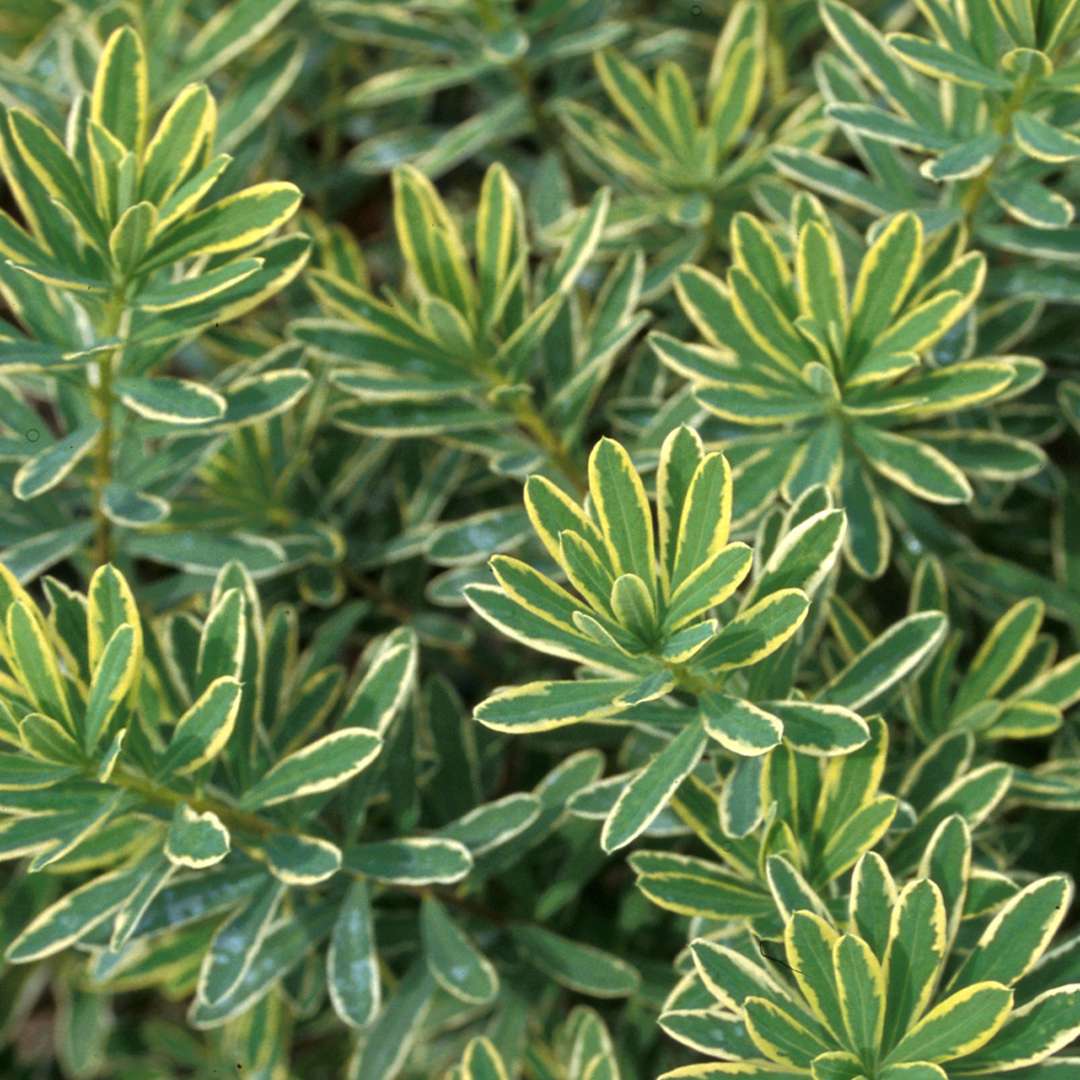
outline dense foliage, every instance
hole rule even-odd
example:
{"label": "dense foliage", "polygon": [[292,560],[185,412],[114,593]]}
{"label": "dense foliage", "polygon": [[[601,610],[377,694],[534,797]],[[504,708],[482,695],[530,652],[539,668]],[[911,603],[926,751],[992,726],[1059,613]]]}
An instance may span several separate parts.
{"label": "dense foliage", "polygon": [[1080,227],[1080,2],[1067,0],[0,0],[0,1076],[14,1080],[186,1080],[238,1075],[276,1080],[721,1080],[1080,1080],[1080,930],[1073,907],[1080,805]]}

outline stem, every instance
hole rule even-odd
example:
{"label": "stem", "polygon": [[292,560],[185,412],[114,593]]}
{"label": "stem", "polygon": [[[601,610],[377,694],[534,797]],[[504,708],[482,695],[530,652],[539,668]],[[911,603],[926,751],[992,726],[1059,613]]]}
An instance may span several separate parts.
{"label": "stem", "polygon": [[704,673],[692,670],[684,665],[669,663],[665,665],[679,689],[696,696],[709,691],[716,692],[722,692],[724,682],[723,675],[719,678],[710,678]]}
{"label": "stem", "polygon": [[770,4],[767,8],[767,27],[766,60],[773,104],[778,104],[787,93],[789,82],[786,55],[778,25],[779,19],[778,5]]}
{"label": "stem", "polygon": [[[232,833],[246,831],[263,837],[271,835],[303,835],[297,830],[284,827],[211,798],[182,795],[137,776],[125,769],[117,769],[110,778],[110,782],[148,801],[171,809],[183,802],[200,813],[213,812]],[[501,927],[527,921],[512,918],[464,897],[449,889],[436,889],[430,886],[413,886],[401,883],[382,882],[383,887],[393,891],[405,892],[420,898],[431,895],[448,904]],[[366,878],[365,874],[343,865],[340,872],[358,879]]]}
{"label": "stem", "polygon": [[[122,354],[122,345],[104,352],[97,362],[97,385],[94,390],[94,409],[101,423],[101,432],[97,446],[93,487],[95,494],[94,517],[96,528],[94,560],[96,565],[101,566],[111,561],[112,555],[111,523],[104,511],[105,490],[111,480],[111,462],[113,438],[113,422],[112,378],[114,361]],[[114,337],[118,334],[124,313],[124,290],[116,287],[109,299],[102,324],[102,333],[105,338]]]}
{"label": "stem", "polygon": [[477,7],[481,22],[487,30],[496,30],[500,28],[500,20],[492,0],[477,0]]}
{"label": "stem", "polygon": [[525,62],[519,58],[510,65],[510,70],[517,82],[520,93],[524,99],[538,137],[545,141],[549,146],[554,147],[562,158],[563,154],[558,134],[534,91],[531,75]]}
{"label": "stem", "polygon": [[584,496],[588,491],[587,477],[571,456],[562,442],[530,400],[518,400],[514,407],[514,418],[523,429],[528,432],[554,465],[573,486],[579,495]]}
{"label": "stem", "polygon": [[1024,79],[1016,84],[1000,115],[994,123],[995,130],[1006,140],[980,174],[973,180],[961,199],[960,206],[963,213],[965,225],[970,228],[976,212],[988,189],[989,183],[995,171],[1009,151],[1009,143],[1007,139],[1011,129],[1013,116],[1023,104],[1029,87],[1030,79]]}
{"label": "stem", "polygon": [[[326,116],[319,136],[319,161],[323,172],[333,175],[333,164],[339,155],[341,126],[335,110]],[[328,95],[330,103],[335,104],[340,100],[342,91],[343,59],[341,46],[335,45],[331,47],[327,64],[329,85]],[[320,212],[324,217],[328,216],[329,204],[328,186],[324,183],[317,195]]]}
{"label": "stem", "polygon": [[295,835],[295,830],[278,826],[256,815],[245,812],[216,799],[181,794],[142,778],[125,769],[116,769],[108,782],[125,789],[145,800],[171,809],[181,803],[186,803],[198,812],[213,812],[231,831],[235,830],[252,832],[262,835],[277,833]]}

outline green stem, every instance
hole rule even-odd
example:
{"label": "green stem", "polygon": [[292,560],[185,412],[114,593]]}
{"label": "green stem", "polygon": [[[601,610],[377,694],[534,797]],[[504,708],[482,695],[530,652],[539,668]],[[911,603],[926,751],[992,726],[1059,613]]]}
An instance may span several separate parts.
{"label": "green stem", "polygon": [[[105,491],[111,480],[111,462],[113,443],[113,402],[112,381],[114,364],[122,354],[123,345],[103,352],[96,362],[97,382],[93,397],[95,411],[101,424],[101,433],[97,444],[94,477],[94,515],[96,535],[94,555],[95,564],[100,566],[111,561],[112,555],[111,523],[104,510]],[[102,323],[102,335],[107,339],[118,335],[124,314],[124,289],[116,288],[110,296]]]}
{"label": "green stem", "polygon": [[525,62],[519,58],[509,66],[529,113],[537,136],[547,145],[554,148],[562,156],[561,140],[533,87],[531,75]]}
{"label": "green stem", "polygon": [[[341,125],[336,111],[327,115],[322,125],[319,140],[319,162],[324,175],[334,175],[333,163],[337,160],[340,150]],[[327,64],[327,75],[329,84],[328,97],[331,103],[339,103],[342,93],[342,82],[344,71],[344,59],[341,48],[335,45],[331,48]],[[329,216],[329,197],[326,183],[318,189],[317,199],[321,215],[325,217]]]}
{"label": "green stem", "polygon": [[[171,810],[183,802],[199,813],[213,812],[230,831],[253,833],[262,837],[273,835],[301,835],[299,831],[275,824],[256,815],[245,812],[212,798],[183,795],[137,776],[125,769],[117,769],[110,778],[110,783],[123,788],[145,800]],[[462,896],[447,888],[436,889],[430,886],[413,886],[385,881],[383,888],[408,893],[421,898],[432,894],[443,902],[500,926],[526,921],[511,918]],[[367,875],[343,866],[341,872],[359,879]]]}
{"label": "green stem", "polygon": [[477,0],[477,7],[481,22],[487,30],[498,30],[501,24],[493,0]]}
{"label": "green stem", "polygon": [[588,490],[587,477],[562,442],[530,400],[525,399],[515,402],[513,415],[519,426],[525,430],[544,453],[552,464],[573,486],[579,495],[584,496]]}
{"label": "green stem", "polygon": [[148,802],[171,809],[182,803],[186,803],[199,813],[212,812],[232,831],[245,831],[263,836],[276,833],[295,835],[297,831],[279,826],[256,815],[242,811],[219,800],[202,796],[184,795],[140,777],[126,769],[116,769],[109,779],[109,783],[123,788]]}
{"label": "green stem", "polygon": [[994,122],[994,128],[1003,139],[1003,145],[994,155],[990,162],[977,177],[973,179],[961,198],[960,207],[962,211],[965,225],[970,228],[976,212],[987,192],[990,181],[1004,158],[1009,153],[1010,147],[1009,135],[1011,130],[1013,117],[1023,104],[1030,84],[1030,79],[1023,79],[1016,84],[1000,115]]}
{"label": "green stem", "polygon": [[723,692],[724,677],[710,678],[703,673],[692,670],[684,665],[669,663],[665,665],[676,682],[677,688],[695,696],[699,696],[706,692]]}

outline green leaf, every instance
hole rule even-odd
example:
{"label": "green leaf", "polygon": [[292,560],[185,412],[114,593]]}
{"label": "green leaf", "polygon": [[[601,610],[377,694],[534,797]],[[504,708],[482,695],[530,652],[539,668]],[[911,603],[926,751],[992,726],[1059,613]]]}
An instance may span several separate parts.
{"label": "green leaf", "polygon": [[148,86],[149,80],[146,59],[140,39],[131,27],[125,26],[115,31],[105,45],[95,78],[91,99],[91,118],[107,130],[126,148],[141,156],[146,135],[149,91]]}
{"label": "green leaf", "polygon": [[636,886],[652,903],[662,908],[684,916],[721,920],[762,917],[775,913],[775,904],[771,896],[760,887],[729,875],[716,872],[703,872],[699,865],[691,865],[679,872],[641,873]]}
{"label": "green leaf", "polygon": [[900,620],[877,638],[829,682],[817,696],[821,701],[867,711],[877,701],[881,700],[889,689],[911,672],[941,641],[948,623],[942,612],[930,611],[916,613]]}
{"label": "green leaf", "polygon": [[250,48],[273,29],[295,5],[298,0],[235,0],[230,3],[218,6],[212,16],[202,23],[197,33],[186,42],[180,76],[185,79],[201,78],[221,68],[234,58]]}
{"label": "green leaf", "polygon": [[246,641],[244,619],[246,605],[242,588],[230,588],[224,590],[215,600],[200,632],[193,687],[194,693],[202,693],[214,681],[223,677],[238,680],[242,677],[246,650]]}
{"label": "green leaf", "polygon": [[849,349],[862,350],[869,346],[888,326],[902,306],[913,284],[921,262],[922,228],[919,218],[910,212],[896,216],[880,234],[868,250],[861,264],[853,292],[849,338]]}
{"label": "green leaf", "polygon": [[834,0],[825,0],[821,8],[822,19],[830,33],[862,75],[905,115],[910,116],[918,125],[934,129],[937,125],[936,103],[929,93],[913,86],[909,75],[898,58],[891,45],[863,15],[848,5]]}
{"label": "green leaf", "polygon": [[800,753],[818,756],[845,754],[862,746],[870,739],[870,733],[866,723],[857,713],[843,707],[791,700],[765,703],[767,710],[782,722],[784,740]]}
{"label": "green leaf", "polygon": [[701,722],[697,721],[689,725],[672,740],[626,785],[604,823],[600,840],[602,848],[609,853],[627,845],[647,828],[667,804],[672,795],[689,772],[696,766],[706,745],[706,734]]}
{"label": "green leaf", "polygon": [[750,997],[759,997],[772,1001],[785,1000],[787,996],[766,968],[755,961],[750,960],[728,945],[706,939],[691,941],[690,948],[695,970],[710,993],[721,1007],[733,1010],[741,1009]]}
{"label": "green leaf", "polygon": [[970,56],[962,55],[939,44],[908,33],[894,33],[889,35],[888,41],[905,62],[915,69],[933,78],[939,78],[965,86],[997,91],[1008,91],[1011,87],[1010,81]]}
{"label": "green leaf", "polygon": [[219,925],[201,962],[196,991],[197,999],[211,1006],[227,998],[240,982],[251,966],[262,943],[269,931],[286,890],[284,883],[267,880],[265,886],[239,906]]}
{"label": "green leaf", "polygon": [[604,541],[596,525],[584,514],[579,506],[559,488],[544,476],[534,474],[526,481],[524,495],[525,507],[534,530],[548,552],[556,561],[560,561],[560,535],[567,531],[576,533],[609,570],[613,569]]}
{"label": "green leaf", "polygon": [[33,499],[61,483],[97,445],[101,429],[100,423],[96,420],[83,425],[26,460],[14,476],[12,491],[16,498],[24,500]]}
{"label": "green leaf", "polygon": [[1016,604],[995,623],[988,636],[984,639],[955,692],[952,708],[955,715],[959,716],[970,707],[995,696],[1021,664],[1032,646],[1043,620],[1045,605],[1035,597]]}
{"label": "green leaf", "polygon": [[899,868],[908,860],[916,861],[934,831],[942,821],[954,814],[960,814],[971,827],[980,824],[1006,794],[1012,779],[1012,769],[1002,762],[992,762],[973,769],[958,777],[937,793],[930,804],[923,812],[917,825],[902,837],[890,855],[890,861]]}
{"label": "green leaf", "polygon": [[1080,138],[1051,124],[1031,113],[1022,110],[1015,113],[1012,119],[1012,133],[1017,144],[1023,152],[1038,160],[1054,163],[1068,162],[1080,157]]}
{"label": "green leaf", "polygon": [[[1080,1032],[1080,989],[1074,983],[1046,991],[1013,1012],[997,1032],[995,1038],[964,1060],[963,1065],[984,1075],[995,1075],[1037,1062],[1070,1044]],[[1059,1073],[1063,1080],[1073,1066],[1069,1064]],[[1016,1076],[1023,1077],[1027,1070],[1021,1070]]]}
{"label": "green leaf", "polygon": [[139,927],[148,908],[167,885],[177,869],[164,852],[155,848],[133,867],[137,884],[114,917],[108,948],[108,954],[123,954],[124,947],[132,938]]}
{"label": "green leaf", "polygon": [[659,543],[659,559],[664,580],[670,584],[674,571],[679,529],[688,492],[704,453],[701,437],[691,428],[681,424],[672,430],[665,438],[661,447],[656,479],[657,508]]}
{"label": "green leaf", "polygon": [[[91,669],[96,669],[108,643],[117,629],[124,624],[130,625],[136,632],[136,655],[141,659],[143,652],[141,622],[133,594],[124,576],[109,563],[95,570],[87,590],[87,611],[88,661]],[[132,689],[133,694],[137,684],[137,677]]]}
{"label": "green leaf", "polygon": [[25,791],[46,788],[75,775],[81,770],[78,766],[36,760],[20,753],[0,752],[0,791]]}
{"label": "green leaf", "polygon": [[[502,1058],[495,1046],[486,1036],[478,1036],[470,1040],[466,1048],[462,1063],[462,1080],[509,1080],[509,1076]],[[591,1058],[589,1064],[590,1073],[595,1072]],[[595,1080],[601,1080],[599,1076]]]}
{"label": "green leaf", "polygon": [[816,359],[815,352],[757,280],[737,265],[729,271],[728,284],[733,310],[744,332],[772,363],[772,370],[790,375],[796,375],[801,366]]}
{"label": "green leaf", "polygon": [[135,886],[135,881],[130,870],[126,868],[101,875],[70,891],[31,920],[6,949],[5,957],[9,963],[25,963],[51,955],[64,949],[105,921],[124,901]]}
{"label": "green leaf", "polygon": [[921,498],[940,504],[963,503],[971,500],[973,493],[971,487],[961,471],[939,452],[928,445],[909,437],[873,429],[861,424],[856,430],[856,440],[875,470],[888,479]]}
{"label": "green leaf", "polygon": [[610,605],[613,613],[621,626],[643,645],[650,646],[655,644],[657,632],[657,617],[655,605],[648,585],[635,574],[622,574],[615,581],[612,587]]}
{"label": "green leaf", "polygon": [[338,871],[342,862],[342,851],[333,843],[318,837],[286,833],[269,835],[260,845],[271,873],[279,880],[289,885],[313,885],[330,878]]}
{"label": "green leaf", "polygon": [[718,692],[707,692],[699,698],[702,716],[707,734],[732,753],[744,756],[756,756],[766,753],[780,743],[783,733],[783,724],[777,717],[746,700]]}
{"label": "green leaf", "polygon": [[167,312],[198,304],[226,292],[233,286],[249,278],[265,266],[265,259],[252,257],[236,259],[220,267],[184,278],[140,290],[135,301],[141,310],[156,313]]}
{"label": "green leaf", "polygon": [[753,563],[753,552],[745,543],[733,542],[719,551],[681,582],[677,592],[673,593],[663,617],[662,628],[669,633],[682,627],[703,613],[717,606],[733,594],[749,573]]}
{"label": "green leaf", "polygon": [[821,855],[820,865],[821,873],[827,881],[838,876],[851,866],[885,834],[897,813],[898,801],[893,796],[881,795],[863,804],[834,832],[827,837]]}
{"label": "green leaf", "polygon": [[150,377],[125,376],[115,380],[114,389],[124,405],[143,418],[178,425],[197,424],[221,419],[226,413],[226,400],[218,393],[202,385],[189,380],[162,376]]}
{"label": "green leaf", "polygon": [[691,574],[725,547],[727,543],[731,517],[732,495],[731,467],[721,453],[705,455],[693,474],[683,501],[679,522],[674,560],[670,583],[672,592],[676,591]]}
{"label": "green leaf", "polygon": [[35,756],[47,761],[63,764],[81,762],[82,758],[78,742],[66,728],[51,718],[39,713],[29,713],[18,724],[20,740],[27,750]]}
{"label": "green leaf", "polygon": [[253,245],[276,230],[294,214],[301,200],[301,193],[293,184],[282,182],[264,182],[225,197],[203,210],[181,219],[169,227],[155,239],[148,254],[138,267],[139,273],[147,273],[186,258],[231,252]]}
{"label": "green leaf", "polygon": [[114,266],[126,278],[130,276],[145,254],[149,247],[156,228],[158,215],[155,207],[147,202],[140,202],[129,207],[125,210],[109,237],[109,249]]}
{"label": "green leaf", "polygon": [[993,975],[994,980],[1010,986],[1027,972],[1043,954],[1071,907],[1073,889],[1070,881],[1064,876],[1053,876],[1040,879],[1023,888],[998,911],[950,983],[950,989],[959,989],[979,982]]}
{"label": "green leaf", "polygon": [[439,830],[439,836],[462,843],[474,858],[510,842],[538,819],[541,812],[540,799],[529,793],[522,792],[509,795],[476,807],[462,817]]}
{"label": "green leaf", "polygon": [[991,1040],[1005,1022],[1012,1006],[1012,991],[997,982],[983,982],[965,988],[946,998],[934,1007],[906,1033],[885,1059],[886,1064],[908,1061],[947,1061],[972,1053]]}
{"label": "green leaf", "polygon": [[884,967],[887,986],[887,1012],[882,1045],[889,1047],[895,1045],[907,1030],[919,1020],[934,995],[947,952],[946,913],[941,892],[933,880],[921,879],[905,886],[897,899],[892,916]]}
{"label": "green leaf", "polygon": [[381,984],[375,945],[374,927],[368,883],[362,878],[353,881],[343,899],[335,922],[327,955],[327,989],[335,1012],[344,1023],[355,1028],[365,1028],[380,1010]]}
{"label": "green leaf", "polygon": [[414,682],[417,665],[418,641],[415,633],[410,627],[401,627],[389,633],[371,660],[367,671],[343,710],[341,722],[346,726],[363,727],[384,736],[394,718],[399,712]]}
{"label": "green leaf", "polygon": [[7,658],[20,682],[38,709],[70,732],[74,731],[74,721],[70,710],[68,697],[56,661],[54,650],[42,630],[40,616],[27,599],[18,599],[7,608],[6,626],[7,640],[10,646],[10,654]]}
{"label": "green leaf", "polygon": [[163,205],[189,174],[192,168],[212,144],[216,120],[216,110],[212,96],[204,84],[191,84],[183,89],[167,109],[145,151],[139,190],[140,196],[154,205]]}
{"label": "green leaf", "polygon": [[836,930],[820,915],[806,909],[794,911],[784,930],[785,952],[800,989],[807,1002],[837,1040],[842,1040],[845,1028],[833,960],[833,947],[839,936]]}
{"label": "green leaf", "polygon": [[457,840],[430,838],[403,838],[403,839],[362,844],[347,849],[344,854],[345,865],[350,870],[380,880],[416,886],[438,883],[452,883],[465,877],[473,866],[473,861],[468,849]]}
{"label": "green leaf", "polygon": [[256,809],[314,793],[330,790],[345,782],[368,766],[382,749],[382,740],[376,735],[361,728],[342,728],[320,738],[280,760],[241,797],[241,805],[248,809]]}
{"label": "green leaf", "polygon": [[826,1049],[827,1043],[813,1030],[800,1023],[788,1010],[768,999],[748,996],[743,1005],[743,1014],[746,1020],[747,1031],[758,1047],[767,1052],[771,1060],[798,1068],[808,1068],[815,1057]]}
{"label": "green leaf", "polygon": [[287,920],[279,920],[264,938],[242,977],[226,996],[212,1005],[195,996],[187,1013],[188,1024],[200,1030],[217,1027],[252,1008],[285,976],[319,945],[330,929],[332,910],[327,904],[313,909],[306,909]]}
{"label": "green leaf", "polygon": [[928,179],[939,182],[952,181],[971,178],[982,173],[989,167],[1002,144],[1002,138],[997,132],[987,132],[956,144],[936,158],[924,162],[919,171]]}
{"label": "green leaf", "polygon": [[121,483],[112,482],[106,486],[104,493],[103,510],[110,520],[116,524],[129,528],[138,528],[164,520],[170,513],[170,503],[161,497],[133,489]]}
{"label": "green leaf", "polygon": [[232,733],[241,702],[241,686],[235,677],[222,676],[212,682],[177,722],[159,767],[161,775],[184,775],[195,771],[218,755],[225,746]]}
{"label": "green leaf", "polygon": [[[587,679],[570,681],[534,682],[498,690],[475,707],[474,718],[493,730],[515,733],[541,731],[615,715],[627,708],[640,684],[625,680],[607,679]],[[670,678],[658,685],[652,696],[657,697],[669,691],[674,684]]]}
{"label": "green leaf", "polygon": [[612,439],[603,438],[596,445],[589,458],[589,487],[605,544],[615,571],[619,574],[635,573],[652,591],[655,587],[656,568],[651,510],[641,481],[625,449]]}
{"label": "green leaf", "polygon": [[215,813],[208,811],[199,813],[184,802],[176,806],[163,851],[172,865],[194,869],[204,869],[224,859],[230,850],[230,834]]}
{"label": "green leaf", "polygon": [[95,669],[82,725],[82,745],[87,754],[93,755],[102,735],[109,730],[110,723],[127,696],[135,678],[138,659],[136,653],[136,632],[129,624],[122,624],[112,635]]}
{"label": "green leaf", "polygon": [[414,1042],[420,1034],[421,1026],[431,1004],[437,985],[424,958],[418,957],[404,975],[387,1003],[367,1032],[368,1037],[353,1074],[359,1080],[387,1080],[398,1074]]}
{"label": "green leaf", "polygon": [[870,139],[921,151],[945,151],[950,148],[951,140],[930,129],[921,128],[893,113],[872,105],[860,104],[829,105],[826,112],[830,118],[847,127],[853,128],[859,135],[865,135]]}
{"label": "green leaf", "polygon": [[807,616],[810,604],[808,597],[799,589],[789,588],[772,592],[744,611],[724,627],[712,642],[697,655],[695,662],[713,671],[724,671],[751,665],[774,652],[798,630]]}
{"label": "green leaf", "polygon": [[88,240],[103,250],[105,243],[104,229],[94,201],[74,162],[58,138],[35,117],[21,109],[12,109],[7,113],[11,134],[24,162],[48,194],[61,202],[71,213],[78,228],[85,231]]}
{"label": "green leaf", "polygon": [[422,900],[420,924],[424,953],[433,976],[445,991],[466,1004],[484,1004],[493,1000],[498,991],[499,982],[495,969],[447,912],[445,907],[431,895]]}
{"label": "green leaf", "polygon": [[600,949],[568,939],[536,925],[518,924],[511,929],[512,936],[527,960],[560,985],[579,993],[594,997],[607,998],[625,997],[636,993],[641,981],[638,972],[624,960]]}
{"label": "green leaf", "polygon": [[1006,177],[991,179],[988,188],[991,195],[1012,217],[1026,225],[1049,229],[1062,229],[1071,224],[1074,214],[1072,204],[1064,197],[1035,182]]}

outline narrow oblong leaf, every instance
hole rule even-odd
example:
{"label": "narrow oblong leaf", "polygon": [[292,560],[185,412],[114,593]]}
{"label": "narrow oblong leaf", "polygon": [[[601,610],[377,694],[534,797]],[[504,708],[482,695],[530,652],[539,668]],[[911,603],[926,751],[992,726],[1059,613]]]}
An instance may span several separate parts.
{"label": "narrow oblong leaf", "polygon": [[474,864],[468,849],[456,840],[433,838],[404,838],[356,845],[344,851],[344,863],[349,870],[367,875],[375,879],[409,885],[448,884],[460,880],[468,874]]}
{"label": "narrow oblong leaf", "polygon": [[130,870],[124,869],[104,874],[69,892],[34,918],[8,946],[5,956],[9,963],[25,963],[59,952],[107,919],[124,901],[136,883]]}
{"label": "narrow oblong leaf", "polygon": [[242,796],[242,805],[248,809],[271,805],[306,795],[329,790],[342,784],[361,771],[374,760],[382,746],[382,740],[372,732],[359,728],[344,728],[327,735],[285,757],[274,766]]}
{"label": "narrow oblong leaf", "polygon": [[667,804],[670,797],[685,777],[696,765],[705,747],[707,739],[704,727],[699,721],[689,725],[655,756],[626,786],[605,821],[601,835],[601,845],[605,851],[610,852],[623,847],[643,832]]}
{"label": "narrow oblong leaf", "polygon": [[331,936],[327,957],[327,987],[332,1005],[339,1018],[350,1027],[364,1028],[379,1011],[381,999],[381,983],[375,945],[374,928],[369,887],[364,879],[354,880],[341,903]]}
{"label": "narrow oblong leaf", "polygon": [[493,966],[452,918],[442,904],[431,895],[422,901],[420,925],[424,952],[432,974],[441,987],[456,998],[468,1004],[483,1004],[492,1000],[498,990],[498,977]]}
{"label": "narrow oblong leaf", "polygon": [[178,221],[153,242],[147,255],[138,268],[142,274],[186,258],[231,252],[253,245],[280,227],[296,212],[301,199],[301,193],[293,184],[282,182],[265,182],[226,197],[206,208]]}
{"label": "narrow oblong leaf", "polygon": [[210,1005],[226,998],[241,981],[253,962],[260,946],[269,931],[286,889],[284,883],[268,881],[266,886],[240,905],[218,928],[202,961],[196,992],[198,999]]}
{"label": "narrow oblong leaf", "polygon": [[651,510],[642,483],[625,449],[614,440],[605,438],[599,441],[589,458],[589,476],[590,490],[599,519],[606,547],[616,572],[636,574],[651,588],[655,579],[656,569]]}
{"label": "narrow oblong leaf", "polygon": [[624,960],[598,948],[568,939],[539,926],[520,924],[512,928],[512,935],[527,959],[555,981],[571,990],[594,997],[609,998],[625,997],[634,993],[640,984],[640,977],[637,971]]}
{"label": "narrow oblong leaf", "polygon": [[181,775],[195,771],[220,753],[231,735],[241,703],[241,685],[234,677],[222,676],[212,682],[195,702],[181,717],[173,730],[172,736],[161,762],[161,770]]}
{"label": "narrow oblong leaf", "polygon": [[887,1063],[910,1061],[946,1061],[972,1053],[990,1040],[1006,1021],[1012,1005],[1012,992],[1000,983],[982,982],[965,988],[946,998],[933,1008],[907,1032],[886,1058]]}
{"label": "narrow oblong leaf", "polygon": [[141,156],[146,133],[148,108],[149,82],[145,54],[139,37],[131,27],[125,26],[115,31],[106,43],[97,71],[91,97],[91,118],[107,130],[125,147]]}

